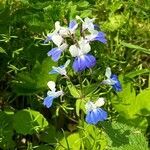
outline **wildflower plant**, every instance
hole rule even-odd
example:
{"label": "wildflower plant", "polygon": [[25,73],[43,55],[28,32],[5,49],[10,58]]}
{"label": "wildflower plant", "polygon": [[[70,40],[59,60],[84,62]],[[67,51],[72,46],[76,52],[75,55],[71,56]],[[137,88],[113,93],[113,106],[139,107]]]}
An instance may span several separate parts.
{"label": "wildflower plant", "polygon": [[[89,98],[84,92],[83,87],[84,85],[81,79],[83,74],[85,70],[89,70],[95,66],[98,58],[94,57],[94,52],[92,52],[92,48],[91,44],[94,42],[99,42],[106,45],[107,41],[105,35],[102,31],[99,31],[98,25],[94,24],[95,18],[91,19],[87,17],[87,18],[83,19],[77,15],[75,19],[70,21],[68,26],[66,27],[61,26],[59,20],[55,24],[55,28],[53,32],[48,34],[46,39],[43,43],[53,42],[55,46],[47,53],[53,61],[57,62],[64,57],[68,59],[65,63],[57,67],[53,65],[49,74],[59,74],[66,77],[67,83],[69,83],[73,89],[68,87],[72,96],[76,98],[75,92],[78,93],[77,100],[79,103],[83,102],[83,106],[84,107],[80,108],[76,101],[76,106],[75,106],[77,114],[80,116],[82,121],[86,121],[88,124],[92,124],[96,125],[98,122],[107,120],[108,115],[106,110],[100,107],[104,105],[104,98],[98,98],[98,100],[91,98],[95,96],[93,92]],[[108,66],[106,69],[105,77],[106,75],[107,79],[102,81],[103,82],[99,81],[98,87],[104,84],[111,85],[117,92],[121,91],[121,85],[116,75],[111,75],[111,70]],[[52,107],[53,100],[58,97],[63,95],[63,91],[56,91],[54,81],[49,81],[48,85],[51,90],[52,91],[48,91],[47,96],[44,100],[43,104],[48,108]],[[78,84],[74,84],[72,80],[72,76],[69,76],[67,70],[71,69],[70,68],[70,63],[74,72],[73,76],[77,76],[78,80]],[[67,92],[64,92],[64,96],[65,96]],[[77,113],[77,109],[79,110]]]}

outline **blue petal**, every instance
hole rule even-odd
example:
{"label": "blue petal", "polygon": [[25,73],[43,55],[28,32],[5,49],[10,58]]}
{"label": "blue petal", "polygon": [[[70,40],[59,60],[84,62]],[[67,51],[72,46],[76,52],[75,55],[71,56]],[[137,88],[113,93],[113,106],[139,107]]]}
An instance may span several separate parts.
{"label": "blue petal", "polygon": [[45,41],[44,40],[44,44],[52,40],[52,36],[48,35]]}
{"label": "blue petal", "polygon": [[100,108],[98,108],[99,114],[99,121],[103,121],[107,119],[107,112]]}
{"label": "blue petal", "polygon": [[96,30],[100,30],[100,27],[96,24],[94,24],[94,29]]}
{"label": "blue petal", "polygon": [[[59,72],[54,69],[53,69],[48,73],[51,74],[59,74]],[[64,65],[60,65],[62,66],[56,67],[59,68],[64,68]]]}
{"label": "blue petal", "polygon": [[85,70],[86,68],[90,68],[94,66],[95,66],[96,62],[96,60],[94,56],[89,54],[84,55],[79,57],[76,57],[73,63],[73,69],[77,72],[79,72]]}
{"label": "blue petal", "polygon": [[113,76],[112,74],[110,78],[116,82],[114,85],[111,86],[115,89],[114,90],[118,92],[122,90],[122,88],[119,80],[118,79],[117,75],[113,74]]}
{"label": "blue petal", "polygon": [[48,56],[51,56],[53,61],[58,61],[60,57],[62,52],[61,49],[57,48],[55,48],[51,49],[48,53],[47,52]]}
{"label": "blue petal", "polygon": [[90,124],[96,124],[100,121],[103,121],[107,119],[107,112],[101,109],[102,108],[99,108],[95,109],[91,111],[88,112],[86,116],[86,122]]}
{"label": "blue petal", "polygon": [[58,72],[53,69],[53,70],[50,71],[49,74],[58,74]]}
{"label": "blue petal", "polygon": [[78,23],[74,20],[73,20],[71,21],[70,21],[69,25],[69,29],[75,28],[73,27]]}
{"label": "blue petal", "polygon": [[[87,114],[85,119],[87,123],[92,124],[96,124],[97,122],[97,120],[93,111],[89,111]],[[97,116],[97,115],[96,114],[96,116]]]}
{"label": "blue petal", "polygon": [[84,57],[76,57],[73,63],[73,69],[77,72],[78,72],[82,71],[86,69],[86,65]]}
{"label": "blue petal", "polygon": [[96,62],[96,60],[94,56],[89,54],[86,54],[85,57],[85,63],[87,68],[91,68],[95,66]]}
{"label": "blue petal", "polygon": [[44,99],[43,105],[47,107],[48,108],[50,108],[53,102],[54,97],[48,96]]}
{"label": "blue petal", "polygon": [[93,39],[99,41],[103,43],[106,43],[107,41],[105,38],[105,34],[102,32],[98,32],[98,35]]}

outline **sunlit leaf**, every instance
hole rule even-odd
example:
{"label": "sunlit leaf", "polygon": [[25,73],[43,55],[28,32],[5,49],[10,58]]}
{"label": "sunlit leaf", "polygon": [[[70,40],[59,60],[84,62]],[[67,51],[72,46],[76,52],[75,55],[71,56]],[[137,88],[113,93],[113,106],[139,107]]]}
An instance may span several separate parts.
{"label": "sunlit leaf", "polygon": [[44,128],[48,126],[48,122],[46,120],[43,116],[43,115],[36,111],[29,109],[23,109],[25,110],[21,110],[16,113],[14,117],[14,121],[13,125],[15,130],[16,130],[17,133],[20,133],[24,135],[28,134],[32,134],[37,133],[42,130],[44,130]]}

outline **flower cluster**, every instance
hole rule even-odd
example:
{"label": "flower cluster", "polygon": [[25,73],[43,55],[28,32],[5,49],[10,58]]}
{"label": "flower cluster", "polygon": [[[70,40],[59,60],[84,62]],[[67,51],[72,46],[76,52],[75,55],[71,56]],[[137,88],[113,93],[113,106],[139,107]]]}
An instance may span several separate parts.
{"label": "flower cluster", "polygon": [[[70,53],[71,57],[74,57],[73,67],[74,71],[79,72],[84,70],[88,68],[92,68],[96,63],[96,59],[93,55],[89,53],[91,50],[91,48],[90,43],[93,41],[98,41],[102,43],[106,43],[105,34],[102,32],[97,30],[97,28],[95,24],[93,23],[95,19],[85,18],[84,20],[82,19],[78,16],[76,16],[76,20],[73,20],[70,22],[68,27],[63,27],[61,26],[59,21],[58,20],[55,24],[55,29],[52,33],[48,34],[47,39],[46,38],[45,42],[51,41],[57,46],[53,48],[48,52],[48,56],[50,56],[54,62],[59,60],[62,53],[68,49]],[[69,44],[68,39],[72,40],[71,41]],[[80,35],[76,34],[80,31]]]}
{"label": "flower cluster", "polygon": [[[52,70],[48,73],[51,74],[59,74],[66,77],[68,79],[70,79],[67,74],[67,70],[66,70],[71,61],[71,57],[73,57],[73,62],[72,66],[74,71],[76,72],[80,72],[88,68],[91,68],[95,66],[96,62],[96,58],[90,53],[91,49],[91,42],[96,41],[98,41],[105,44],[106,42],[105,35],[103,32],[99,31],[99,28],[93,23],[95,19],[85,18],[84,20],[77,16],[75,21],[74,19],[70,22],[68,27],[64,27],[60,26],[60,22],[57,21],[55,24],[55,29],[52,33],[48,34],[47,38],[44,43],[51,41],[55,44],[56,47],[52,48],[48,53],[48,57],[49,55],[51,57],[53,61],[58,61],[60,58],[62,53],[67,52],[67,48],[70,55],[70,59],[66,61],[63,65],[57,67],[53,66],[52,65]],[[87,123],[96,125],[99,121],[103,121],[107,119],[107,112],[100,107],[104,105],[104,102],[105,104],[104,98],[99,98],[95,103],[91,101],[88,101],[85,105],[86,111],[86,115],[85,119]],[[58,91],[57,92],[55,86],[55,82],[51,81],[49,81],[47,85],[51,89],[47,92],[47,96],[44,100],[43,104],[48,108],[50,108],[52,104],[54,99],[59,97],[63,95],[63,91],[62,90]],[[117,75],[111,73],[111,68],[107,67],[106,69],[105,76],[108,77],[99,84],[105,84],[111,86],[117,92],[121,91],[122,90],[121,85],[118,79]]]}

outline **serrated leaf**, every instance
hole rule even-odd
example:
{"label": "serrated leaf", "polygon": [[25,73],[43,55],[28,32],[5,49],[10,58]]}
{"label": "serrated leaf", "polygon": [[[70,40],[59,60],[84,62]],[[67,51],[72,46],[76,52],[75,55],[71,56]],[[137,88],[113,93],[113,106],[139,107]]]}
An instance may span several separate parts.
{"label": "serrated leaf", "polygon": [[104,122],[103,121],[102,126],[108,137],[108,149],[113,150],[131,150],[137,149],[140,150],[148,150],[148,143],[145,138],[143,133],[140,130],[127,125],[124,123],[122,123],[114,121],[112,123],[106,122]]}
{"label": "serrated leaf", "polygon": [[38,132],[42,130],[46,127],[48,126],[48,122],[46,120],[43,116],[43,115],[36,111],[28,109],[23,109],[25,110],[21,110],[16,113],[14,117],[14,121],[13,126],[14,124],[14,130],[15,128],[16,132],[24,135],[37,133]]}
{"label": "serrated leaf", "polygon": [[118,96],[113,96],[111,100],[114,107],[116,109],[120,116],[124,117],[127,123],[135,127],[142,129],[142,131],[145,131],[147,127],[148,123],[146,119],[146,118],[143,117],[143,115],[148,116],[150,113],[149,96],[150,98],[150,89],[146,89],[142,91],[136,96],[135,90],[134,89],[131,84],[130,82],[126,83],[122,82],[122,89],[124,89],[120,92],[118,92]]}
{"label": "serrated leaf", "polygon": [[133,108],[134,104],[135,106],[136,100],[136,94],[134,89],[131,84],[132,83],[122,83],[122,91],[120,92],[118,92],[118,96],[113,96],[112,99],[112,103],[115,108],[120,114],[120,115],[125,116],[123,117],[130,119],[128,118],[133,118],[136,112],[137,112],[136,108]]}

